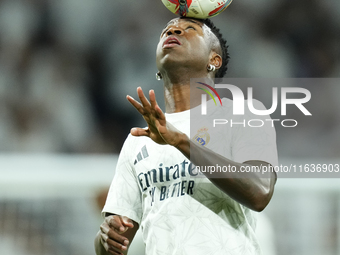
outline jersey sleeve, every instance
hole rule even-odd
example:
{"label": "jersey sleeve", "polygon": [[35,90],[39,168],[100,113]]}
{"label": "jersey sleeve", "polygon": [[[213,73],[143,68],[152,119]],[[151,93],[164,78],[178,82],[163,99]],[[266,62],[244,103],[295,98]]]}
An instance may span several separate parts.
{"label": "jersey sleeve", "polygon": [[[246,161],[254,160],[263,161],[269,163],[274,166],[278,166],[278,160],[276,140],[276,134],[273,122],[269,115],[255,115],[248,110],[244,116],[242,116],[242,120],[238,120],[238,123],[245,123],[243,124],[237,124],[237,127],[233,128],[232,151],[233,160],[238,163],[242,163]],[[253,100],[254,107],[258,110],[265,110],[265,106],[260,102],[256,100]]]}
{"label": "jersey sleeve", "polygon": [[109,213],[125,216],[131,219],[140,224],[142,217],[142,198],[140,189],[137,180],[132,162],[131,152],[132,150],[131,137],[129,135],[124,144],[120,153],[118,160],[114,177],[110,187],[105,205],[102,211],[102,214]]}

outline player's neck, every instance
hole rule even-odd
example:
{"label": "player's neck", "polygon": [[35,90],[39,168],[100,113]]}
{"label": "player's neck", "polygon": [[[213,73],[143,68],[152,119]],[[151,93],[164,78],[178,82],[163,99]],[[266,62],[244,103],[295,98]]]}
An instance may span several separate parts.
{"label": "player's neck", "polygon": [[172,113],[185,111],[190,109],[190,83],[188,84],[174,84],[170,83],[172,84],[165,84],[164,89],[165,106],[167,114],[168,113]]}
{"label": "player's neck", "polygon": [[201,104],[201,97],[202,91],[197,89],[191,89],[190,77],[212,79],[205,74],[197,74],[195,75],[184,75],[180,78],[177,76],[172,78],[171,80],[169,76],[163,77],[164,85],[164,89],[165,107],[167,113],[173,113],[185,111],[195,107]]}

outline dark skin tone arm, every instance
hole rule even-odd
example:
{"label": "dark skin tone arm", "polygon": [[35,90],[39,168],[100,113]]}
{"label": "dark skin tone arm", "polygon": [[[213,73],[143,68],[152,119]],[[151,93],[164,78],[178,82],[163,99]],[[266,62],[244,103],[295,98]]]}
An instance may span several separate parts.
{"label": "dark skin tone arm", "polygon": [[[137,91],[140,102],[136,101],[132,97],[127,96],[128,101],[132,104],[143,117],[148,125],[148,129],[136,128],[131,129],[131,134],[135,136],[147,136],[159,144],[168,144],[174,146],[180,151],[197,166],[211,166],[217,164],[221,166],[234,166],[238,171],[243,166],[253,165],[254,166],[269,165],[269,163],[254,160],[241,163],[232,161],[192,141],[183,133],[178,130],[165,120],[165,116],[156,101],[154,91],[149,91],[149,101],[145,96],[141,88],[138,88]],[[210,181],[234,200],[255,211],[262,211],[268,204],[272,196],[276,179],[276,173],[267,173],[267,175],[260,173],[243,173],[236,171],[235,173],[231,172],[213,173],[205,173],[206,177],[210,179]]]}

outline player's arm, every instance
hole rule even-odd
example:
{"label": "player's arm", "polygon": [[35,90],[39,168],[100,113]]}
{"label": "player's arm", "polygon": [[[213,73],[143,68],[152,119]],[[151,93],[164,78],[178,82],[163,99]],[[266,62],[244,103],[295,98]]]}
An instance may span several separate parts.
{"label": "player's arm", "polygon": [[138,223],[124,216],[110,214],[106,214],[104,222],[102,223],[95,239],[95,247],[96,255],[126,255],[128,252],[128,248],[132,241],[139,227]]}
{"label": "player's arm", "polygon": [[233,173],[232,172],[209,174],[205,174],[213,183],[232,198],[242,204],[255,211],[260,211],[264,209],[269,202],[272,196],[276,179],[276,173],[268,173],[266,177],[260,173],[241,173],[241,168],[250,165],[268,165],[268,163],[259,161],[253,161],[238,163],[230,160],[213,151],[206,148],[192,141],[183,133],[173,127],[170,123],[166,122],[165,115],[157,104],[154,92],[151,90],[149,93],[150,103],[145,97],[141,88],[138,88],[137,91],[141,104],[129,96],[127,98],[143,117],[148,125],[148,129],[133,128],[130,133],[135,136],[148,136],[154,141],[160,144],[168,144],[177,148],[189,159],[197,166],[210,166],[215,165],[236,167],[237,171]]}
{"label": "player's arm", "polygon": [[220,189],[231,197],[231,198],[253,210],[258,211],[262,211],[267,205],[271,199],[276,181],[276,173],[270,172],[265,173],[256,171],[250,172],[245,172],[246,166],[257,166],[259,170],[263,166],[271,165],[269,163],[255,160],[238,163],[228,159],[213,151],[204,147],[197,143],[192,141],[184,134],[180,142],[176,147],[197,166],[229,166],[234,168],[234,171],[218,172],[211,173],[207,172],[204,173],[206,177]]}

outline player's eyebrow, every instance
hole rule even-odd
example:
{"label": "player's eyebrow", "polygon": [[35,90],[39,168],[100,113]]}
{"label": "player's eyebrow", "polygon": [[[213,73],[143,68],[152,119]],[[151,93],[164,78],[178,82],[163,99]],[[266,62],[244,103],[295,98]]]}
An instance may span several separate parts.
{"label": "player's eyebrow", "polygon": [[186,21],[194,23],[202,27],[203,25],[203,23],[197,21],[192,19],[185,19]]}

